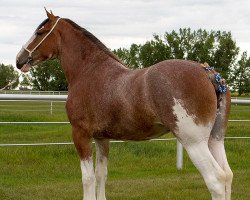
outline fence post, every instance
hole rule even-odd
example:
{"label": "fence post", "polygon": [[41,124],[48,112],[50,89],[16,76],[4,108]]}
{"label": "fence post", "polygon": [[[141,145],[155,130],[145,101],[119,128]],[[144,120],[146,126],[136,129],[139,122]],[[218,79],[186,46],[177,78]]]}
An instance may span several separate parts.
{"label": "fence post", "polygon": [[183,166],[183,147],[181,143],[177,140],[177,153],[176,162],[176,166],[178,170],[182,170]]}

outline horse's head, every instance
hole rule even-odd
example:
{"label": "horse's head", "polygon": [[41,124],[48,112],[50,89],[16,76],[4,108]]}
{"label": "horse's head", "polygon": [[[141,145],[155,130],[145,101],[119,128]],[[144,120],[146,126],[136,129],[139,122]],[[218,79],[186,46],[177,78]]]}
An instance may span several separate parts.
{"label": "horse's head", "polygon": [[55,30],[60,19],[59,17],[54,16],[52,12],[50,14],[45,8],[48,18],[41,23],[35,31],[31,38],[30,39],[22,48],[18,54],[16,58],[16,64],[17,68],[21,70],[23,72],[28,72],[31,66],[36,65],[48,59],[55,58],[57,57],[59,50],[58,51],[59,36],[59,32]]}

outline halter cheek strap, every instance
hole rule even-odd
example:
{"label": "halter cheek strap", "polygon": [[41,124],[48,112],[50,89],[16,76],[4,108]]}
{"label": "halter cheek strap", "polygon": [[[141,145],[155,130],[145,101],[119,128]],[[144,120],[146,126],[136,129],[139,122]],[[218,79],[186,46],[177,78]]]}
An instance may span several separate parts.
{"label": "halter cheek strap", "polygon": [[28,52],[29,54],[28,60],[27,62],[28,64],[31,60],[32,62],[32,54],[42,43],[45,39],[49,36],[56,26],[58,22],[61,18],[58,18],[57,20],[51,29],[39,43],[31,50],[28,49],[23,46],[22,48]]}

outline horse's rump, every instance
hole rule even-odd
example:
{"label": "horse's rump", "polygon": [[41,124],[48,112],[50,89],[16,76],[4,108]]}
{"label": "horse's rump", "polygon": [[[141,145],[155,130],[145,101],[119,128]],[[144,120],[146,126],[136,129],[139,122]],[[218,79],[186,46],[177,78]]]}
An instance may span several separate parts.
{"label": "horse's rump", "polygon": [[148,88],[150,93],[152,104],[154,108],[158,114],[160,119],[167,123],[171,131],[175,128],[175,121],[176,119],[173,113],[174,99],[178,100],[186,110],[189,115],[194,117],[197,123],[206,124],[211,122],[211,117],[215,119],[217,100],[216,93],[212,84],[208,77],[206,71],[201,67],[199,63],[194,62],[190,61],[176,60],[167,60],[159,63],[155,65],[148,71],[147,80]]}

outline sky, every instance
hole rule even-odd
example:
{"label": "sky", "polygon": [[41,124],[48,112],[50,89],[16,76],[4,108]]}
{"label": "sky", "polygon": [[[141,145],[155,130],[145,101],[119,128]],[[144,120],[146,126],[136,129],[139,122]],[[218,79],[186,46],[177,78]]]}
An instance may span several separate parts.
{"label": "sky", "polygon": [[38,25],[47,17],[43,7],[52,10],[54,14],[63,18],[69,18],[92,33],[104,43],[108,48],[113,49],[121,47],[127,48],[133,43],[141,44],[151,39],[153,34],[163,35],[167,31],[177,30],[180,28],[190,27],[193,31],[200,28],[208,30],[214,30],[231,31],[234,39],[242,51],[247,51],[250,56],[250,0],[97,0],[62,0],[58,1],[26,0],[0,0],[0,63],[15,65],[15,58],[20,49],[29,39]]}

